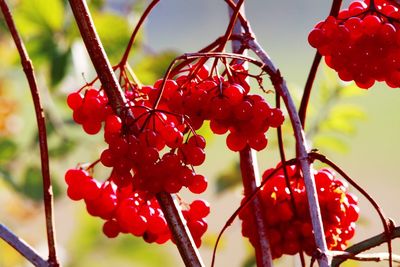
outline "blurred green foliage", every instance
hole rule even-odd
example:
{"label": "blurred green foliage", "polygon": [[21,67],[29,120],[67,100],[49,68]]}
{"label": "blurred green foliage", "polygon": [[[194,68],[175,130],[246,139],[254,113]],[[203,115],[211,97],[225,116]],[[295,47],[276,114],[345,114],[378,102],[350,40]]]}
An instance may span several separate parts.
{"label": "blurred green foliage", "polygon": [[[175,262],[167,253],[164,247],[147,243],[136,237],[127,234],[111,240],[102,235],[102,220],[96,219],[79,209],[72,210],[64,205],[76,205],[70,201],[64,202],[66,195],[63,174],[67,168],[74,167],[78,160],[95,161],[92,157],[94,151],[100,147],[102,138],[91,138],[90,142],[83,138],[81,128],[71,121],[71,113],[65,104],[66,90],[75,90],[67,82],[74,78],[75,63],[73,57],[75,46],[82,43],[80,35],[66,0],[20,0],[14,2],[11,8],[19,32],[24,41],[34,66],[42,96],[47,122],[48,142],[56,210],[63,219],[69,222],[71,218],[80,218],[71,222],[74,229],[64,230],[65,222],[57,221],[59,239],[69,241],[60,243],[61,251],[67,254],[63,257],[64,266],[76,267],[105,266],[176,266]],[[43,225],[42,213],[32,209],[32,205],[42,206],[42,178],[40,164],[37,130],[28,87],[20,66],[19,59],[3,20],[0,20],[0,56],[1,60],[0,85],[0,101],[8,100],[13,109],[3,111],[0,107],[0,193],[9,192],[7,201],[23,203],[12,208],[0,217],[1,223],[30,228],[35,226],[24,225],[25,221],[40,219]],[[129,10],[124,10],[124,14],[107,6],[106,0],[88,1],[91,12],[100,37],[112,64],[118,63],[127,45],[134,25],[132,19],[137,17],[143,6],[143,1],[133,2]],[[170,62],[177,54],[171,50],[158,54],[147,54],[141,47],[140,33],[133,48],[135,60],[144,66],[137,70],[145,83],[152,83],[163,75]],[[0,240],[0,266],[5,267],[24,266],[26,261]],[[27,241],[33,245],[44,242],[45,233],[34,231]],[[13,131],[4,128],[11,123]],[[7,212],[16,213],[11,215],[7,216]]]}

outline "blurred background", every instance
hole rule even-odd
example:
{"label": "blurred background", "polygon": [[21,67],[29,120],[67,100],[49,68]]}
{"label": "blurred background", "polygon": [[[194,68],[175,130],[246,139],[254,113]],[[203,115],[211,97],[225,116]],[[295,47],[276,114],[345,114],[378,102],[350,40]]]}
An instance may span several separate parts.
{"label": "blurred background", "polygon": [[[184,266],[172,242],[161,246],[147,243],[132,236],[120,236],[109,240],[101,233],[102,221],[87,214],[83,203],[67,199],[63,176],[65,171],[78,163],[95,161],[105,147],[100,134],[88,137],[71,119],[72,112],[66,107],[66,95],[96,77],[80,38],[67,1],[59,0],[8,0],[18,28],[25,42],[35,67],[47,119],[51,166],[55,197],[55,215],[58,249],[63,266],[73,267],[110,266]],[[340,166],[379,202],[388,217],[400,222],[400,209],[396,199],[400,187],[400,175],[398,169],[400,145],[400,92],[379,83],[367,91],[339,81],[336,75],[322,64],[313,91],[306,127],[311,147],[317,148]],[[0,202],[0,221],[39,251],[45,257],[47,253],[42,200],[40,166],[36,125],[30,93],[14,45],[2,20],[0,20]],[[171,60],[184,52],[195,52],[224,34],[229,21],[227,7],[223,0],[164,0],[159,3],[147,20],[131,53],[130,64],[143,84],[151,84],[162,76]],[[295,101],[299,101],[315,51],[307,44],[307,36],[312,27],[329,13],[330,1],[305,0],[301,1],[246,1],[246,13],[258,39],[285,77]],[[208,138],[206,163],[195,169],[209,178],[209,189],[200,197],[211,202],[212,211],[208,218],[209,228],[200,251],[207,266],[209,266],[216,237],[226,221],[239,205],[242,195],[242,191],[238,167],[238,155],[225,149],[225,136],[212,136],[206,128],[202,131]],[[135,24],[149,1],[95,0],[89,2],[96,26],[112,64],[118,63]],[[252,250],[247,240],[241,238],[240,223],[237,219],[224,235],[218,251],[216,266],[254,266]],[[361,214],[353,243],[382,232],[378,217],[368,202],[360,196]],[[269,147],[259,155],[260,172],[277,165],[279,158],[274,131],[269,131]],[[0,267],[30,266],[23,258],[4,242],[0,241]],[[294,157],[291,125],[284,125],[284,132],[288,158]],[[276,266],[296,266],[296,258],[286,257],[276,261]],[[387,266],[387,263],[362,263],[348,262],[342,266]],[[183,191],[182,196],[189,201],[196,197]],[[394,241],[394,252],[400,254],[400,243]],[[265,97],[273,104],[274,95],[270,94]],[[265,78],[265,88],[272,88]],[[382,246],[375,251],[385,251],[386,247]],[[343,1],[346,7],[350,1]]]}

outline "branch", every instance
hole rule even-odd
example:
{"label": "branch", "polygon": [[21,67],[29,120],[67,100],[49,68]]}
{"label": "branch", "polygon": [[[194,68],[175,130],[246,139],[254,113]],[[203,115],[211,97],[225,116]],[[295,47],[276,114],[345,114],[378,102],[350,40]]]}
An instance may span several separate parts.
{"label": "branch", "polygon": [[[273,267],[270,245],[267,235],[267,227],[264,215],[265,211],[262,202],[261,195],[257,195],[250,205],[250,207],[257,234],[256,236],[257,242],[255,246],[255,251],[257,266],[262,267]],[[244,195],[247,196],[257,190],[257,186],[260,185],[261,179],[260,179],[256,153],[247,145],[243,150],[239,152],[240,158],[240,166],[242,179],[244,190]],[[228,26],[224,41],[222,43],[226,42],[231,34],[239,35],[243,33],[243,29],[240,22],[236,21],[239,11],[245,19],[244,5],[242,5],[243,1],[235,0],[234,1],[237,5],[236,10],[229,9],[229,13],[231,18],[231,22],[236,22],[233,24]],[[232,49],[233,53],[238,53],[242,46],[240,41],[234,40],[232,42]],[[248,63],[244,62],[246,68],[248,68]],[[245,56],[248,53],[244,52]]]}
{"label": "branch", "polygon": [[[126,100],[109,62],[103,47],[98,36],[85,0],[69,0],[70,5],[74,15],[83,40],[90,56],[103,87],[109,99],[109,102],[116,114],[120,114],[123,107],[125,107]],[[198,267],[204,266],[202,261],[191,237],[188,229],[183,222],[183,218],[180,213],[176,204],[170,195],[166,193],[158,193],[157,198],[167,220],[171,231],[183,260],[187,266]],[[127,116],[132,116],[132,114],[127,114]]]}
{"label": "branch", "polygon": [[30,262],[35,266],[40,267],[50,267],[51,265],[45,260],[31,247],[23,240],[21,239],[13,233],[6,227],[2,224],[0,224],[0,238],[2,239],[15,249],[17,251],[26,259]]}
{"label": "branch", "polygon": [[[372,248],[376,247],[386,242],[387,242],[387,234],[384,232],[382,233],[365,240],[351,246],[344,251],[354,255],[355,255],[368,250]],[[335,256],[332,262],[332,267],[336,267],[340,265],[342,263],[347,260],[347,258],[337,257]],[[400,237],[400,228],[399,226],[392,229],[390,236],[391,239],[395,239]],[[396,256],[394,254],[393,256],[393,260],[395,260]],[[389,255],[391,254],[387,253],[388,259],[390,259]]]}
{"label": "branch", "polygon": [[[310,97],[312,88],[316,75],[320,62],[322,58],[322,55],[317,51],[314,58],[306,83],[299,110],[299,116],[302,123],[303,129],[305,125],[306,114],[308,105],[308,104]],[[339,12],[342,2],[342,0],[333,0],[331,8],[329,15],[332,16],[337,16]]]}
{"label": "branch", "polygon": [[293,101],[288,90],[285,80],[281,76],[280,71],[275,66],[267,54],[258,43],[255,39],[248,39],[247,43],[249,47],[261,60],[265,65],[263,68],[269,75],[275,89],[281,96],[288,111],[291,122],[293,128],[296,141],[296,145],[297,155],[303,175],[308,199],[309,203],[309,207],[316,245],[322,252],[321,258],[318,259],[320,266],[325,267],[329,266],[330,260],[327,254],[327,247],[323,228],[322,221],[314,178],[310,168],[310,164],[308,158],[306,140],[300,119]]}
{"label": "branch", "polygon": [[55,242],[54,222],[53,215],[53,195],[50,175],[49,166],[49,161],[47,140],[45,118],[41,102],[33,66],[23,42],[17,30],[10,11],[5,0],[0,0],[0,6],[6,22],[20,56],[22,66],[29,84],[30,89],[34,106],[39,134],[39,141],[41,164],[41,168],[43,183],[43,194],[45,213],[47,238],[49,254],[49,259],[48,259],[50,266],[59,266],[59,265],[56,253]]}
{"label": "branch", "polygon": [[[264,213],[266,212],[263,207],[262,202],[261,195],[257,195],[253,200],[250,205],[257,234],[256,236],[257,240],[257,244],[255,247],[255,252],[256,256],[257,266],[262,267],[272,267],[272,258],[271,254],[269,241],[267,235],[267,227],[265,222]],[[260,182],[259,172],[257,164],[257,158],[254,151],[247,145],[240,153],[240,166],[244,189],[244,195],[246,196],[250,195],[257,190],[257,186],[261,183]]]}
{"label": "branch", "polygon": [[[354,254],[340,251],[337,252],[339,253],[332,253],[333,251],[330,252],[334,257],[346,260],[367,261],[372,262],[370,261],[379,262],[384,261],[388,261],[392,260],[393,262],[400,263],[400,256],[398,255],[394,255],[390,256],[390,254],[386,252],[376,253],[362,253],[355,255]],[[389,258],[393,257],[392,258],[392,259]]]}

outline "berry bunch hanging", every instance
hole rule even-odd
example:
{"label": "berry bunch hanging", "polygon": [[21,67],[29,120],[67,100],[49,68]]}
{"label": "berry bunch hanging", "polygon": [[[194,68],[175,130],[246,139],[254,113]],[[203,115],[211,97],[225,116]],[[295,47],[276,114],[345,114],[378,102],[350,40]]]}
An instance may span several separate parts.
{"label": "berry bunch hanging", "polygon": [[[110,238],[116,237],[120,233],[129,233],[135,236],[142,237],[146,242],[162,244],[169,240],[172,237],[163,214],[156,199],[150,196],[145,192],[137,190],[133,190],[131,185],[124,187],[119,187],[112,181],[108,181],[101,183],[96,180],[86,171],[82,169],[71,169],[66,172],[65,179],[68,186],[67,194],[72,199],[76,201],[84,199],[86,205],[87,211],[93,216],[102,218],[105,222],[103,226],[103,231],[106,236]],[[189,205],[182,203],[185,209],[183,214],[197,246],[201,244],[201,237],[205,232],[207,228],[207,224],[204,218],[208,215],[210,210],[208,204],[202,200],[196,200]]]}
{"label": "berry bunch hanging", "polygon": [[[278,258],[284,254],[293,255],[302,251],[311,256],[316,249],[308,206],[308,202],[305,190],[304,180],[299,169],[294,166],[286,167],[288,175],[290,189],[287,185],[283,170],[280,170],[268,180],[260,192],[263,206],[265,212],[264,217],[267,227],[267,234],[271,247],[272,258]],[[324,168],[318,171],[314,171],[316,185],[318,192],[318,196],[328,249],[333,250],[344,250],[349,239],[353,237],[355,229],[355,222],[358,218],[359,214],[359,209],[357,205],[357,199],[353,194],[349,193],[347,183],[335,177],[335,173],[329,169]],[[242,221],[242,235],[248,237],[254,247],[257,243],[257,235],[249,208],[245,207],[239,215]],[[275,169],[269,169],[264,172],[263,177],[265,180]]]}
{"label": "berry bunch hanging", "polygon": [[348,9],[342,10],[337,17],[330,16],[325,21],[318,23],[310,33],[308,39],[310,44],[314,47],[323,55],[328,66],[337,71],[340,78],[345,81],[350,81],[354,80],[360,88],[368,89],[377,81],[384,81],[391,87],[395,88],[400,87],[400,16],[399,7],[391,1],[383,0],[372,0],[370,1],[356,1],[351,4]]}
{"label": "berry bunch hanging", "polygon": [[[180,75],[173,79],[160,79],[152,86],[139,86],[127,81],[123,85],[126,105],[118,116],[114,113],[103,90],[89,84],[68,96],[67,103],[73,111],[74,121],[82,126],[86,133],[95,134],[104,129],[104,139],[107,145],[96,162],[88,167],[69,170],[66,174],[69,197],[74,200],[84,200],[89,213],[102,218],[106,221],[103,230],[108,237],[115,237],[121,232],[143,237],[148,242],[163,243],[170,239],[170,233],[155,196],[159,192],[178,193],[184,187],[188,188],[192,193],[199,194],[207,189],[207,181],[204,176],[195,172],[194,167],[204,163],[206,140],[196,132],[206,120],[210,121],[211,130],[217,134],[223,134],[229,131],[227,138],[228,149],[239,151],[247,145],[257,150],[263,150],[267,145],[266,131],[271,127],[279,127],[284,119],[282,112],[278,109],[270,107],[261,96],[249,94],[250,87],[246,80],[248,74],[242,65],[236,64],[226,67],[225,75],[215,75],[204,65],[196,64],[180,71]],[[197,199],[183,213],[196,244],[200,247],[201,237],[208,227],[204,218],[209,212],[209,205]],[[92,178],[88,173],[99,163],[111,170],[108,178],[102,183]]]}
{"label": "berry bunch hanging", "polygon": [[227,78],[219,75],[212,76],[206,67],[202,66],[198,72],[195,79],[192,79],[192,71],[196,70],[196,65],[192,68],[188,75],[182,75],[176,80],[179,86],[177,91],[166,93],[166,100],[169,100],[168,106],[171,109],[187,115],[190,119],[191,125],[196,129],[200,128],[204,121],[210,121],[210,127],[214,134],[224,134],[229,132],[226,141],[228,148],[233,151],[240,151],[247,145],[258,151],[263,150],[268,144],[266,133],[269,127],[278,127],[283,123],[284,117],[281,110],[276,108],[272,108],[261,96],[249,94],[250,87],[246,80],[248,74],[241,64],[235,64],[229,67]]}

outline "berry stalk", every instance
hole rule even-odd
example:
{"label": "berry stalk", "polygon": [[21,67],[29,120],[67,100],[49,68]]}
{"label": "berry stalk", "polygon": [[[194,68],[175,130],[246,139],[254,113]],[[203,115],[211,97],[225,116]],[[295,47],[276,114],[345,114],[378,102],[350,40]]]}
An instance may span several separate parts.
{"label": "berry stalk", "polygon": [[41,167],[43,186],[43,196],[45,212],[46,227],[48,247],[49,257],[48,261],[51,266],[59,266],[58,260],[56,255],[53,210],[53,194],[49,166],[49,160],[47,140],[45,117],[41,103],[40,97],[32,62],[30,59],[24,44],[20,37],[7,4],[4,0],[0,0],[0,4],[1,10],[4,16],[7,25],[15,43],[21,60],[21,64],[25,73],[30,89],[34,106],[38,129],[41,163]]}
{"label": "berry stalk", "polygon": [[[95,68],[97,73],[106,93],[113,110],[119,115],[123,110],[126,100],[119,84],[109,62],[96,31],[85,0],[69,0],[70,5],[73,12],[84,42]],[[191,237],[188,229],[183,222],[183,218],[171,196],[166,193],[158,193],[157,198],[166,218],[167,218],[171,231],[176,238],[181,239],[176,243],[186,266],[198,267],[203,266],[202,261]],[[127,114],[127,116],[132,116],[132,114]]]}

